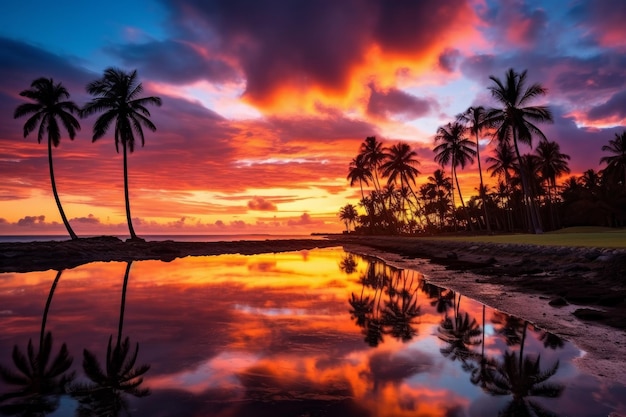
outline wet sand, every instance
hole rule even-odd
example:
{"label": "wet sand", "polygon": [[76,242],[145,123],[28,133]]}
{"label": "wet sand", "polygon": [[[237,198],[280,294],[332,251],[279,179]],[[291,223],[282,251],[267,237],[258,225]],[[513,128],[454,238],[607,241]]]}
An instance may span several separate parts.
{"label": "wet sand", "polygon": [[452,289],[502,311],[522,317],[537,326],[570,340],[587,353],[579,360],[579,365],[592,375],[626,384],[626,263],[626,251],[597,248],[542,247],[529,245],[480,244],[461,242],[444,242],[423,238],[367,237],[332,235],[325,240],[308,239],[224,242],[124,242],[112,236],[57,242],[0,243],[0,272],[21,272],[71,268],[94,261],[120,261],[154,259],[170,261],[179,257],[214,255],[230,253],[252,254],[312,249],[322,247],[341,246],[350,251],[379,257],[398,267],[415,269],[423,273],[429,282]]}

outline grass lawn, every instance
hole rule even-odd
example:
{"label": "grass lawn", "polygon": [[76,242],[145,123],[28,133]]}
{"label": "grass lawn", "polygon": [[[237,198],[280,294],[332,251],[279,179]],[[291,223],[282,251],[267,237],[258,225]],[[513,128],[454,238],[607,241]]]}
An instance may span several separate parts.
{"label": "grass lawn", "polygon": [[448,240],[459,241],[500,243],[523,244],[528,244],[552,246],[598,247],[601,248],[626,248],[626,229],[617,229],[594,227],[573,227],[538,235],[534,234],[508,234],[485,236],[439,237],[432,238],[438,240]]}

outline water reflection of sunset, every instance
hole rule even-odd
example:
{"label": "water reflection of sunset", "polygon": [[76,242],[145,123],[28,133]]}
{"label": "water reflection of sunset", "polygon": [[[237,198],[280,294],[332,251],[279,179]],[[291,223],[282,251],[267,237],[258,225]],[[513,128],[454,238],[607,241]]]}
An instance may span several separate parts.
{"label": "water reflection of sunset", "polygon": [[[328,415],[414,416],[491,415],[514,405],[529,406],[523,395],[519,404],[511,402],[511,395],[490,396],[497,375],[506,352],[534,360],[541,354],[540,370],[556,369],[548,382],[559,385],[575,384],[554,398],[531,398],[549,411],[568,410],[568,415],[588,416],[591,409],[614,410],[624,406],[610,389],[597,387],[593,379],[580,373],[570,362],[581,353],[570,344],[550,337],[527,322],[487,308],[452,291],[426,284],[418,271],[397,270],[378,261],[347,254],[338,248],[308,251],[250,256],[232,255],[180,258],[171,262],[95,263],[62,272],[50,271],[22,274],[3,274],[0,284],[3,331],[0,337],[0,365],[9,370],[14,345],[23,351],[31,338],[36,345],[45,303],[53,278],[60,277],[51,300],[45,329],[52,334],[55,352],[65,343],[73,360],[71,369],[78,376],[72,387],[89,386],[81,365],[84,348],[102,365],[106,362],[107,340],[130,338],[131,353],[137,347],[136,369],[145,364],[150,366],[139,387],[150,388],[150,397],[137,397],[130,391],[116,394],[130,402],[139,415],[180,415],[169,404],[178,404],[191,411],[187,415],[243,416],[266,407],[269,414],[314,414],[323,411]],[[85,401],[85,395],[72,397],[73,401]],[[605,405],[598,405],[594,397],[600,395]],[[624,393],[624,387],[613,387],[614,392]],[[126,271],[129,285],[122,288]],[[1,392],[10,387],[4,381]]]}

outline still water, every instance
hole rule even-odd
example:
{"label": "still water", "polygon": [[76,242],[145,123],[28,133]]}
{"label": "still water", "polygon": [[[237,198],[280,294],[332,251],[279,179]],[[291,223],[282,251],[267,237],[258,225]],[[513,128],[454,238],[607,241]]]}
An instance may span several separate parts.
{"label": "still water", "polygon": [[167,264],[159,261],[92,263],[71,270],[0,274],[0,415],[99,416],[448,416],[607,416],[610,412],[626,413],[626,387],[607,384],[580,372],[572,361],[582,354],[575,346],[524,321],[492,309],[452,291],[424,283],[420,272],[395,269],[381,262],[332,249],[249,256],[229,255],[178,259]]}

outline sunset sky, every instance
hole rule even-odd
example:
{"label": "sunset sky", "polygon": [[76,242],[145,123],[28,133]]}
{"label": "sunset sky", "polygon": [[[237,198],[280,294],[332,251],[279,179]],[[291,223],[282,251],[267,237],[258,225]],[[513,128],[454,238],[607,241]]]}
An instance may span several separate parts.
{"label": "sunset sky", "polygon": [[[66,233],[51,193],[46,143],[37,144],[36,134],[23,138],[24,119],[13,120],[13,110],[24,101],[19,95],[36,77],[50,77],[68,87],[72,100],[82,107],[89,99],[84,87],[110,66],[137,71],[148,95],[160,95],[164,105],[150,109],[158,132],[146,132],[146,147],[138,147],[129,159],[130,200],[135,229],[140,236],[161,233],[244,234],[249,233],[296,234],[343,229],[336,212],[348,202],[357,204],[360,193],[346,182],[348,165],[366,136],[375,136],[388,145],[404,140],[420,154],[420,184],[437,168],[432,153],[435,130],[471,105],[495,106],[489,95],[490,74],[503,79],[506,69],[528,70],[529,80],[547,86],[549,95],[535,104],[550,104],[555,121],[541,129],[571,157],[572,174],[600,167],[601,147],[626,127],[626,2],[606,0],[556,1],[427,0],[421,1],[337,0],[158,0],[93,2],[25,0],[3,4],[0,22],[0,235]],[[112,134],[91,143],[93,118],[81,120],[81,130],[73,142],[64,133],[59,147],[53,150],[57,188],[66,213],[77,234],[126,234],[121,154],[116,153]],[[462,172],[462,187],[471,194],[478,184],[475,164]],[[489,155],[488,137],[482,155]]]}

